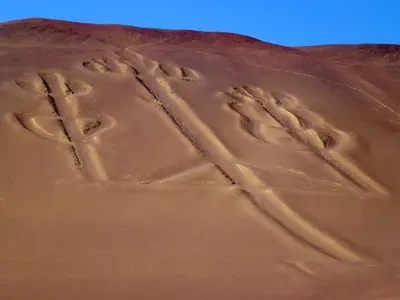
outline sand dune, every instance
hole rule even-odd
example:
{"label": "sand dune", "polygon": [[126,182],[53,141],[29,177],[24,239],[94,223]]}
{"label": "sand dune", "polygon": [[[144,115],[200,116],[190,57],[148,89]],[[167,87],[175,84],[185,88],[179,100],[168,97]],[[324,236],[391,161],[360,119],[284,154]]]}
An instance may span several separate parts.
{"label": "sand dune", "polygon": [[399,203],[400,135],[400,72],[400,45],[338,45],[291,48],[262,42],[252,38],[233,34],[159,30],[113,25],[93,25],[41,19],[27,19],[0,24],[0,135],[2,139],[0,150],[0,295],[2,299],[386,299],[400,298],[400,208]]}

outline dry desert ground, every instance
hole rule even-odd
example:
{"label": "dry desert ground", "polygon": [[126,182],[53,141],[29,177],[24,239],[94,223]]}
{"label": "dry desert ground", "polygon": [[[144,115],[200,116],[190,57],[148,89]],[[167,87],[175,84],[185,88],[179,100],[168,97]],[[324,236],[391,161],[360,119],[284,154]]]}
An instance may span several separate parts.
{"label": "dry desert ground", "polygon": [[0,23],[0,299],[113,300],[135,299],[190,300],[205,299],[400,300],[400,45],[336,45],[291,48],[267,43],[249,37],[232,34],[160,30],[113,25],[99,25],[40,19],[27,19]]}

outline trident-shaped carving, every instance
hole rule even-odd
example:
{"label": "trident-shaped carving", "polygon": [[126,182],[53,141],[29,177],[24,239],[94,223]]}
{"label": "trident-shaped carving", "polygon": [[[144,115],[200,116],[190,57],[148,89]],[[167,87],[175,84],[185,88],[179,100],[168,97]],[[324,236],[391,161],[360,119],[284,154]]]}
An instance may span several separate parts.
{"label": "trident-shaped carving", "polygon": [[30,93],[33,93],[40,98],[45,98],[52,113],[51,115],[43,115],[34,111],[15,113],[15,117],[24,128],[33,133],[43,138],[68,145],[70,151],[73,156],[76,167],[90,180],[97,182],[102,182],[108,180],[107,175],[95,146],[98,141],[98,136],[103,132],[107,130],[114,125],[113,119],[104,115],[99,115],[94,118],[90,118],[82,117],[77,104],[77,96],[82,96],[90,92],[91,87],[87,84],[83,82],[75,80],[70,81],[65,79],[61,74],[49,72],[42,72],[27,80],[16,80],[17,85]]}
{"label": "trident-shaped carving", "polygon": [[[382,194],[388,193],[380,184],[370,177],[349,160],[340,153],[349,146],[351,142],[350,136],[345,132],[334,127],[317,114],[307,109],[300,104],[296,98],[286,93],[280,94],[264,92],[261,88],[253,86],[240,86],[242,87],[231,88],[226,94],[235,100],[229,103],[229,107],[239,114],[250,123],[254,122],[266,126],[271,126],[270,121],[274,122],[289,134],[317,155],[343,175],[346,178],[361,188],[367,191],[372,191]],[[256,132],[249,127],[248,132],[253,135],[265,141],[268,139],[268,133]]]}

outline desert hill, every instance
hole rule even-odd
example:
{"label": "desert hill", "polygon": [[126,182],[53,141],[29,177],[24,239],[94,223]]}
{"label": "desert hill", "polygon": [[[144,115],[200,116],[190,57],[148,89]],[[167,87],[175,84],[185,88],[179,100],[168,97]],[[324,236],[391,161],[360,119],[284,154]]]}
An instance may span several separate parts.
{"label": "desert hill", "polygon": [[399,67],[400,45],[327,45],[307,47],[286,47],[235,34],[137,28],[128,26],[87,24],[43,19],[27,19],[0,23],[0,226],[0,299],[354,299],[379,300],[400,298],[400,209],[399,205],[400,135]]}

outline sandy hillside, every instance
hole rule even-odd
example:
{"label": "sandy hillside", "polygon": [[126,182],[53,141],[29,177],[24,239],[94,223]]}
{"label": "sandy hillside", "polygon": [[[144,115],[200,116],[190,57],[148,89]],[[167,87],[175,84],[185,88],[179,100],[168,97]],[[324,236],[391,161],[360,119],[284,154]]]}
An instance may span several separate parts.
{"label": "sandy hillside", "polygon": [[97,299],[117,300],[132,299],[207,299],[394,300],[400,297],[400,46],[390,45],[329,46],[288,48],[233,34],[156,30],[110,25],[94,25],[35,19],[0,23],[0,299]]}

